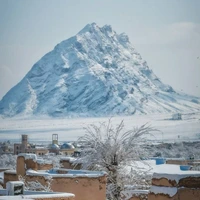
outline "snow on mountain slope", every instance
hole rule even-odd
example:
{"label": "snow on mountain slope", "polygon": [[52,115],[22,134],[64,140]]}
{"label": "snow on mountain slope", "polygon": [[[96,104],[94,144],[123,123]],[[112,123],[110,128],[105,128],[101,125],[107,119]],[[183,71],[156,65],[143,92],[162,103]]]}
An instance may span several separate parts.
{"label": "snow on mountain slope", "polygon": [[142,113],[189,112],[200,111],[200,98],[178,93],[170,86],[163,84],[157,76],[152,71],[131,44],[127,35],[123,33],[118,35],[110,26],[106,25],[100,28],[97,24],[93,23],[87,25],[75,36],[61,42],[54,49],[39,60],[32,68],[23,79],[4,96],[0,103],[0,114],[8,116],[14,116],[18,114],[35,115],[68,116],[100,116],[123,115],[131,115],[135,113]]}

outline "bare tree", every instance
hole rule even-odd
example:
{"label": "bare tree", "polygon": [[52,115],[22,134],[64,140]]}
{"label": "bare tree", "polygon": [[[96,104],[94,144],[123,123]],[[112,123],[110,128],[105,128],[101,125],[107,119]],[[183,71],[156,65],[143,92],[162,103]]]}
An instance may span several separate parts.
{"label": "bare tree", "polygon": [[5,168],[16,169],[16,161],[17,157],[16,155],[8,154],[2,154],[4,155],[0,155],[0,168]]}
{"label": "bare tree", "polygon": [[95,169],[106,170],[108,174],[108,182],[109,192],[108,199],[113,199],[117,200],[120,199],[120,194],[124,187],[120,173],[120,169],[131,162],[135,160],[141,160],[141,158],[145,156],[145,152],[142,147],[146,141],[144,137],[151,133],[151,132],[156,130],[145,124],[140,127],[137,127],[130,130],[125,130],[124,123],[122,120],[120,124],[113,126],[110,119],[107,123],[105,122],[99,124],[99,126],[92,124],[85,128],[86,134],[78,140],[80,141],[89,147],[89,150],[82,152],[81,160],[82,160],[84,170],[85,169]]}

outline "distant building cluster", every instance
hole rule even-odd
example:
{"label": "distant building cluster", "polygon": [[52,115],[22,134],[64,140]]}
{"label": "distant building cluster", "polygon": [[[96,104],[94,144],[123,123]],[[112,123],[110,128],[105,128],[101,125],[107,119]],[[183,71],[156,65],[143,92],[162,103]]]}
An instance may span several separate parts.
{"label": "distant building cluster", "polygon": [[59,146],[58,143],[58,134],[53,134],[52,137],[52,143],[49,149],[49,153],[61,154],[68,155],[73,155],[75,151],[75,147],[70,143],[65,143]]}
{"label": "distant building cluster", "polygon": [[28,135],[23,134],[22,136],[21,134],[21,143],[14,143],[14,149],[13,146],[9,141],[1,143],[0,144],[0,154],[6,154],[4,153],[17,155],[21,153],[30,153],[35,154],[40,156],[44,155],[48,153],[53,153],[57,155],[59,154],[68,155],[73,155],[78,153],[75,151],[75,147],[70,143],[64,143],[61,145],[58,144],[58,134],[53,134],[52,137],[52,143],[47,147],[36,145],[30,144],[28,141]]}

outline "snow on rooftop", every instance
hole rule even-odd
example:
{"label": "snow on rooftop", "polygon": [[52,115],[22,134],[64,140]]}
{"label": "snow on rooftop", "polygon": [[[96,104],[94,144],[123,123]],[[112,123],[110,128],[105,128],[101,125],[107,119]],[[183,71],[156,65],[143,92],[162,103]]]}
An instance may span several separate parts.
{"label": "snow on rooftop", "polygon": [[169,180],[175,180],[177,184],[180,181],[178,180],[188,177],[200,177],[200,171],[189,171],[191,170],[185,171],[181,171],[181,170],[179,171],[173,171],[166,173],[167,172],[163,173],[155,173],[153,174],[153,178],[159,179],[164,178],[165,178]]}
{"label": "snow on rooftop", "polygon": [[161,178],[167,178],[169,180],[174,180],[178,183],[180,179],[188,177],[200,177],[200,171],[196,171],[190,170],[185,171],[180,169],[180,165],[167,164],[163,164],[161,165],[154,165],[153,168],[152,172],[154,172],[153,177],[154,178],[160,179]]}
{"label": "snow on rooftop", "polygon": [[149,190],[130,190],[132,194],[148,194]]}
{"label": "snow on rooftop", "polygon": [[6,200],[4,199],[9,200],[22,200],[22,199],[35,200],[29,196],[19,195],[21,196],[0,196],[0,200]]}
{"label": "snow on rooftop", "polygon": [[180,165],[170,164],[164,164],[156,165],[156,161],[154,160],[145,160],[143,161],[134,161],[131,165],[126,167],[126,169],[134,168],[136,169],[140,169],[142,171],[149,171],[149,173],[163,173],[180,174],[188,174],[186,173],[196,174],[200,173],[200,172],[196,171],[184,171],[180,170]]}
{"label": "snow on rooftop", "polygon": [[3,173],[16,174],[17,173],[16,170],[7,170]]}
{"label": "snow on rooftop", "polygon": [[[62,193],[60,194],[44,194],[30,195],[28,195],[26,196],[30,198],[35,198],[33,199],[38,198],[57,198],[61,197],[59,198],[64,197],[73,197],[76,195],[69,193]],[[25,195],[22,195],[23,198],[22,199],[24,199]]]}
{"label": "snow on rooftop", "polygon": [[[95,177],[99,177],[103,176],[107,174],[106,172],[98,171],[81,170],[71,170],[67,169],[53,168],[55,169],[47,170],[37,170],[39,171],[30,170],[30,169],[26,171],[26,175],[38,176],[51,177],[91,177],[89,178]],[[63,172],[65,173],[58,173],[58,171]]]}
{"label": "snow on rooftop", "polygon": [[31,200],[29,199],[43,198],[41,199],[50,198],[57,198],[61,197],[59,198],[68,197],[74,197],[75,195],[71,193],[66,193],[54,192],[50,192],[34,191],[24,191],[24,195],[12,196],[1,196],[2,195],[6,195],[6,189],[0,189],[0,196],[0,200],[7,199],[16,200],[27,199]]}
{"label": "snow on rooftop", "polygon": [[156,165],[156,164],[155,160],[147,160],[143,161],[136,161],[132,163],[130,164],[132,165],[126,166],[123,170],[125,171],[123,172],[130,173],[131,171],[131,169],[136,170],[140,172],[144,172],[148,174],[153,175],[153,177],[158,179],[162,178],[166,178],[170,180],[174,180],[178,183],[179,180],[186,177],[200,177],[200,171],[191,171],[193,170],[184,171],[180,169],[180,165],[170,164],[164,164]]}
{"label": "snow on rooftop", "polygon": [[24,160],[31,159],[35,161],[37,160],[37,156],[38,155],[34,154],[33,154],[22,153],[18,154],[18,157],[22,156],[26,159]]}
{"label": "snow on rooftop", "polygon": [[72,164],[74,165],[78,164],[82,164],[88,161],[84,160],[86,159],[80,158],[68,157],[64,157],[59,160],[61,161],[67,161]]}
{"label": "snow on rooftop", "polygon": [[63,157],[59,160],[66,161],[68,161],[72,163],[77,160],[77,158],[71,157]]}
{"label": "snow on rooftop", "polygon": [[150,192],[154,193],[155,194],[165,194],[171,196],[169,197],[173,197],[177,192],[177,188],[175,187],[165,187],[155,186],[151,186]]}
{"label": "snow on rooftop", "polygon": [[47,149],[45,147],[41,146],[35,146],[35,149]]}
{"label": "snow on rooftop", "polygon": [[20,185],[24,183],[21,181],[10,181],[6,183],[17,185]]}
{"label": "snow on rooftop", "polygon": [[52,161],[51,160],[37,159],[37,163],[43,165],[48,164],[52,164]]}

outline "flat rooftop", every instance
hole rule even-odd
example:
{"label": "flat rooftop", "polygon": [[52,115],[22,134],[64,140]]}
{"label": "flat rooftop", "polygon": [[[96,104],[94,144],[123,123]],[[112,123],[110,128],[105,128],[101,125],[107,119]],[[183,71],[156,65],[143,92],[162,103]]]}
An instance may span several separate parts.
{"label": "flat rooftop", "polygon": [[81,170],[75,170],[59,168],[52,168],[54,169],[46,170],[40,170],[36,171],[32,170],[28,170],[26,171],[26,175],[37,176],[43,176],[60,177],[89,177],[91,178],[100,177],[108,174],[105,172],[99,171]]}

